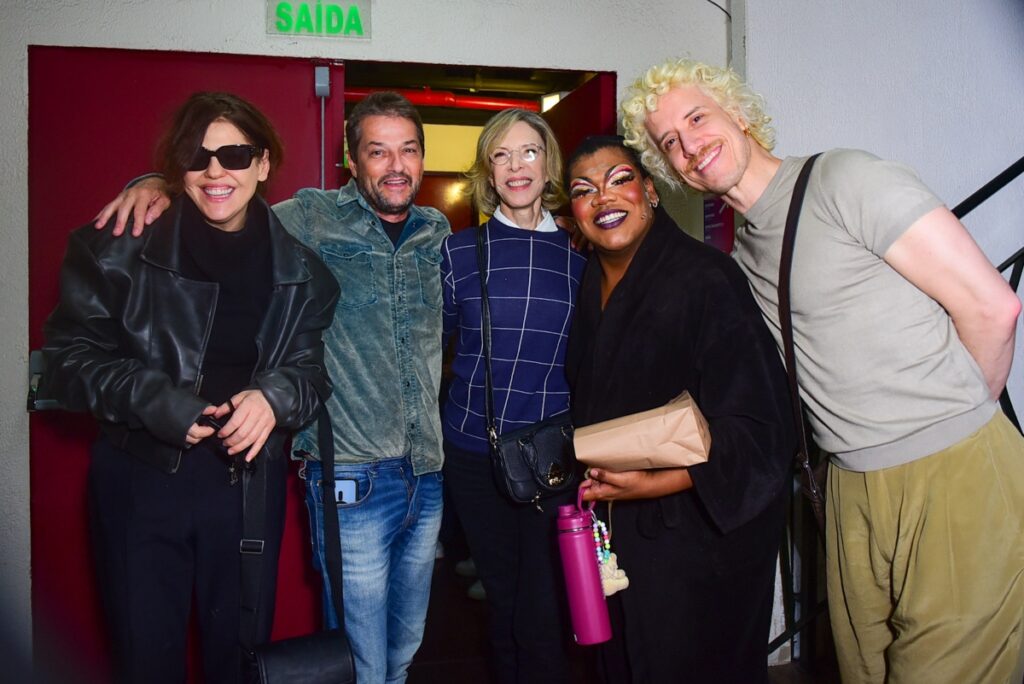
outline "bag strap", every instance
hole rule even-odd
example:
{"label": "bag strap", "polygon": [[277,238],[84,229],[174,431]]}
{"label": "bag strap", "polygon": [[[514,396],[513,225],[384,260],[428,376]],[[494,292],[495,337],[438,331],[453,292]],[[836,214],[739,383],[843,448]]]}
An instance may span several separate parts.
{"label": "bag strap", "polygon": [[[246,652],[251,652],[255,646],[262,578],[263,554],[264,550],[267,476],[266,468],[257,466],[255,460],[243,468],[242,483],[243,529],[239,547],[241,566],[240,591],[240,641]],[[265,448],[259,453],[259,458],[266,458],[267,452]]]}
{"label": "bag strap", "polygon": [[[259,601],[264,560],[267,468],[258,466],[255,459],[243,472],[243,533],[239,548],[241,556],[240,617],[240,642],[245,650],[251,652],[255,646]],[[332,427],[325,404],[318,415],[318,433],[319,451],[323,472],[321,483],[323,490],[324,530],[326,563],[332,601],[340,628],[344,631],[344,619],[342,559],[334,480],[334,448]],[[269,455],[265,446],[260,455],[265,458]]]}
{"label": "bag strap", "polygon": [[808,157],[801,170],[795,184],[788,212],[782,246],[780,261],[778,287],[778,305],[784,357],[791,398],[791,408],[799,442],[797,458],[800,465],[806,475],[808,494],[813,503],[824,502],[824,496],[819,487],[811,466],[802,405],[798,391],[790,298],[790,279],[796,232],[811,171],[820,153]]}
{"label": "bag strap", "polygon": [[324,512],[325,558],[331,593],[332,602],[340,629],[344,630],[343,571],[342,550],[340,540],[340,529],[338,520],[334,469],[335,461],[333,426],[324,403],[318,418],[318,449],[322,467],[321,487]]}
{"label": "bag strap", "polygon": [[485,426],[490,446],[494,449],[498,449],[499,441],[493,403],[493,382],[491,366],[491,327],[489,303],[487,285],[488,265],[485,250],[485,239],[486,225],[477,226],[476,252],[481,292],[481,333],[485,375]]}

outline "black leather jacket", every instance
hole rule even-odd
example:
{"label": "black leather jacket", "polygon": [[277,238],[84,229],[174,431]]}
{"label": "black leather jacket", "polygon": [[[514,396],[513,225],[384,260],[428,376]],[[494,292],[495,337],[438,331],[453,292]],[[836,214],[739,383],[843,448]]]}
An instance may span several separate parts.
{"label": "black leather jacket", "polygon": [[[208,403],[196,394],[219,289],[218,284],[185,279],[181,274],[180,218],[183,199],[179,197],[142,238],[112,237],[109,227],[99,232],[89,225],[72,232],[61,271],[61,301],[44,325],[46,369],[44,391],[68,409],[91,411],[113,444],[169,473],[177,471],[188,430]],[[287,233],[263,199],[255,198],[249,210],[268,212],[273,281],[269,304],[256,339],[258,359],[250,387],[262,390],[277,420],[265,453],[280,457],[285,434],[310,421],[333,389],[325,371],[322,332],[332,321],[338,296],[337,282],[318,257]]]}

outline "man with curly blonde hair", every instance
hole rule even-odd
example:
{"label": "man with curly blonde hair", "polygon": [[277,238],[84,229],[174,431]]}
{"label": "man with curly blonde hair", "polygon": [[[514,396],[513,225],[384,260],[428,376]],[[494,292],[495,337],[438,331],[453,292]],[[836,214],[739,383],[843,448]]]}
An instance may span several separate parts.
{"label": "man with curly blonde hair", "polygon": [[[829,606],[843,682],[1020,682],[1024,671],[1024,444],[995,401],[1008,378],[1021,303],[957,219],[909,168],[855,149],[823,152],[810,177],[795,244],[790,296],[800,391],[816,441],[830,453],[826,539]],[[748,219],[737,232],[735,255],[777,342],[781,342],[777,290],[782,237],[793,188],[806,159],[773,156],[774,134],[762,100],[732,71],[681,59],[654,66],[638,79],[623,106],[627,143],[636,148],[649,168],[666,182],[717,195]]]}

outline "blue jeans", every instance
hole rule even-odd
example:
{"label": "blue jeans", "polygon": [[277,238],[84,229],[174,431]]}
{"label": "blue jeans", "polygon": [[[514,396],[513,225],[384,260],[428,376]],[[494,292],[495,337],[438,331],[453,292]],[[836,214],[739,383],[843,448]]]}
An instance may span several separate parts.
{"label": "blue jeans", "polygon": [[[335,478],[356,480],[357,496],[355,503],[338,504],[343,566],[343,587],[346,630],[354,653],[359,684],[400,684],[406,680],[407,670],[421,641],[425,624],[436,545],[442,513],[442,478],[440,472],[414,477],[409,458],[396,458],[367,464],[335,466]],[[319,462],[309,461],[306,468],[306,501],[310,516],[314,566],[320,571],[324,583],[323,602],[326,628],[336,627],[338,622],[332,606],[324,556],[323,533],[322,468]]]}

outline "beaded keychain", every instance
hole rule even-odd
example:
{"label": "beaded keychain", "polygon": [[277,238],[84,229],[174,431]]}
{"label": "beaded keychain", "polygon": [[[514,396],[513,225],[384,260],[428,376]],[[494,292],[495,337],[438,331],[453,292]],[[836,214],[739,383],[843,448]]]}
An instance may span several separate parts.
{"label": "beaded keychain", "polygon": [[598,565],[604,565],[609,561],[611,553],[610,550],[610,537],[605,523],[597,518],[597,516],[592,514],[593,520],[592,527]]}
{"label": "beaded keychain", "polygon": [[[629,580],[624,571],[617,566],[617,555],[610,551],[610,533],[605,523],[596,517],[596,513],[591,512],[592,520],[593,537],[595,545],[596,558],[599,568],[604,596],[609,596],[628,587]],[[608,516],[610,521],[611,511],[611,502],[609,502]]]}

